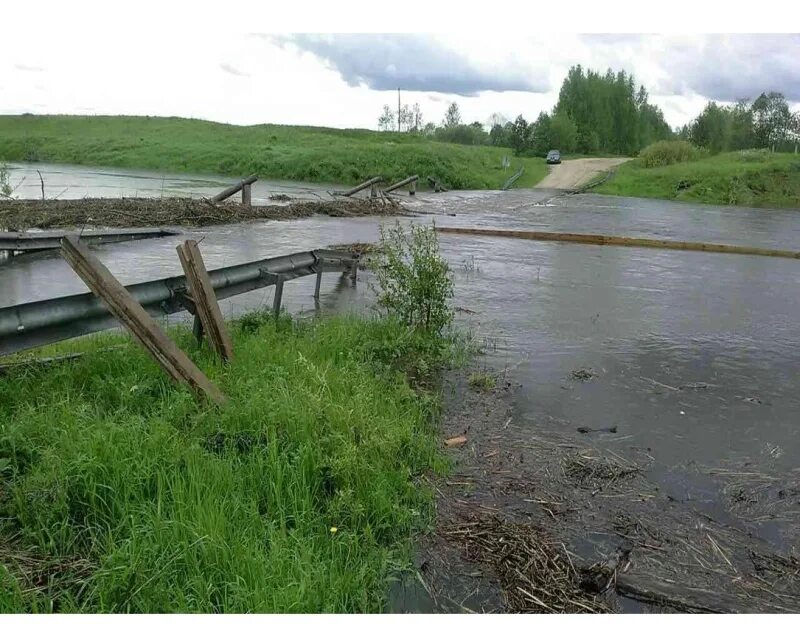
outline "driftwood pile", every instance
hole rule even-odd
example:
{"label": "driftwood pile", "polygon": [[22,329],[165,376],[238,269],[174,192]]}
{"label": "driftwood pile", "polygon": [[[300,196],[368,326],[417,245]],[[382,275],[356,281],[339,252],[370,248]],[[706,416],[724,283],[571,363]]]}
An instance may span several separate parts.
{"label": "driftwood pile", "polygon": [[343,217],[403,214],[402,205],[389,199],[366,200],[362,199],[350,199],[327,201],[299,201],[284,205],[249,206],[236,202],[215,203],[207,199],[173,198],[154,199],[150,198],[87,198],[74,200],[16,200],[0,201],[0,227],[10,231],[22,231],[32,228],[46,229],[50,228],[85,227],[203,226],[229,224],[257,220],[288,220],[320,215]]}

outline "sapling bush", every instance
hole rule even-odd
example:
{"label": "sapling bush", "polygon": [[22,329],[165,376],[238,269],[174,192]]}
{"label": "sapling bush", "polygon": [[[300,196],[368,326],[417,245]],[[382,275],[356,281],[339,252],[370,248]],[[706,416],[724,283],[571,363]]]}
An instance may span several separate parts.
{"label": "sapling bush", "polygon": [[433,335],[441,335],[453,321],[453,310],[449,303],[453,295],[452,272],[447,262],[440,254],[438,240],[433,226],[411,224],[407,229],[398,222],[380,228],[380,248],[377,252],[375,268],[379,286],[378,304],[410,328]]}
{"label": "sapling bush", "polygon": [[3,163],[0,163],[0,198],[10,198],[13,193],[13,189],[10,184],[10,170],[7,164]]}

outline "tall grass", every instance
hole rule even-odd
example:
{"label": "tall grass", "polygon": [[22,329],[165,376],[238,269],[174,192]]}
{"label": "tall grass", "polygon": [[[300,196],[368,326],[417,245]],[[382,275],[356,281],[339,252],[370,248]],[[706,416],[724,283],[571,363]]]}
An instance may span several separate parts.
{"label": "tall grass", "polygon": [[509,149],[484,146],[466,146],[435,141],[417,135],[279,125],[238,126],[181,118],[22,115],[18,116],[0,116],[0,159],[65,163],[240,176],[255,173],[264,178],[329,183],[354,184],[379,174],[388,180],[398,180],[417,173],[424,179],[431,175],[452,189],[498,189],[510,175],[524,164],[525,172],[518,187],[534,185],[546,175],[547,169],[542,158],[514,159],[510,171],[502,168],[502,156],[512,154]]}
{"label": "tall grass", "polygon": [[145,353],[122,336],[104,336],[99,343],[122,342],[122,349],[91,353],[72,363],[0,377],[0,611],[186,612],[380,612],[391,573],[409,562],[409,537],[429,521],[432,499],[423,475],[444,465],[436,449],[434,425],[439,405],[436,395],[411,389],[402,366],[436,368],[445,354],[422,335],[392,321],[347,317],[302,324],[256,316],[245,317],[232,328],[236,361],[228,367],[216,362],[205,348],[197,351],[189,332],[179,328],[174,338],[231,398],[229,406],[215,409],[196,402],[188,392],[170,383]]}
{"label": "tall grass", "polygon": [[621,165],[613,178],[595,189],[596,192],[616,195],[660,198],[713,204],[800,209],[800,156],[790,153],[772,153],[760,151],[739,151],[711,156],[703,155],[698,158],[655,167],[646,167],[641,159]]}

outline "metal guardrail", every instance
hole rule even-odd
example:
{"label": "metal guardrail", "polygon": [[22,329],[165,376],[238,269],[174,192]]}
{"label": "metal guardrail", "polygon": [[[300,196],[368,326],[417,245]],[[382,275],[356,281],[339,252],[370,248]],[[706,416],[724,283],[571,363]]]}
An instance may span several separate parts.
{"label": "metal guardrail", "polygon": [[[27,232],[0,232],[0,250],[15,252],[34,251],[59,248],[61,239],[67,234],[76,232],[57,231]],[[165,237],[180,234],[177,231],[159,228],[138,228],[134,229],[102,230],[88,230],[80,233],[80,240],[91,245],[121,242],[144,239]]]}
{"label": "metal guardrail", "polygon": [[[117,327],[118,323],[99,298],[90,293],[85,293],[0,308],[0,356],[80,336]],[[323,272],[330,271],[355,273],[359,258],[349,253],[330,250],[315,250],[287,255],[211,270],[209,275],[218,300],[277,284],[280,290],[284,281],[313,274],[318,276],[316,296],[319,289],[319,278]],[[187,292],[185,276],[177,276],[125,286],[131,294],[153,317],[193,310],[193,304]]]}
{"label": "metal guardrail", "polygon": [[521,166],[518,172],[517,172],[508,179],[502,187],[501,190],[505,191],[511,188],[516,181],[521,177],[524,172],[524,166]]}

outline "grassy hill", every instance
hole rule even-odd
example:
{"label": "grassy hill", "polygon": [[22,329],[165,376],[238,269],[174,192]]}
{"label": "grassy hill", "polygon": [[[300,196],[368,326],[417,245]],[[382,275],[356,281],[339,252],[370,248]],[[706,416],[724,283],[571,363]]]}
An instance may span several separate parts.
{"label": "grassy hill", "polygon": [[741,151],[702,157],[692,161],[686,161],[664,166],[648,168],[638,159],[624,164],[618,168],[614,177],[594,190],[599,193],[626,196],[658,198],[714,204],[782,208],[800,208],[800,156],[792,153],[771,153],[764,151]]}
{"label": "grassy hill", "polygon": [[22,116],[0,116],[0,160],[49,162],[242,176],[255,172],[262,178],[353,184],[379,174],[392,181],[417,173],[424,180],[429,174],[453,189],[497,189],[523,164],[526,171],[515,187],[532,186],[547,174],[543,158],[512,158],[510,170],[501,169],[502,156],[511,156],[510,149],[442,143],[414,135],[371,131],[273,125],[240,126],[177,118],[110,116]]}

